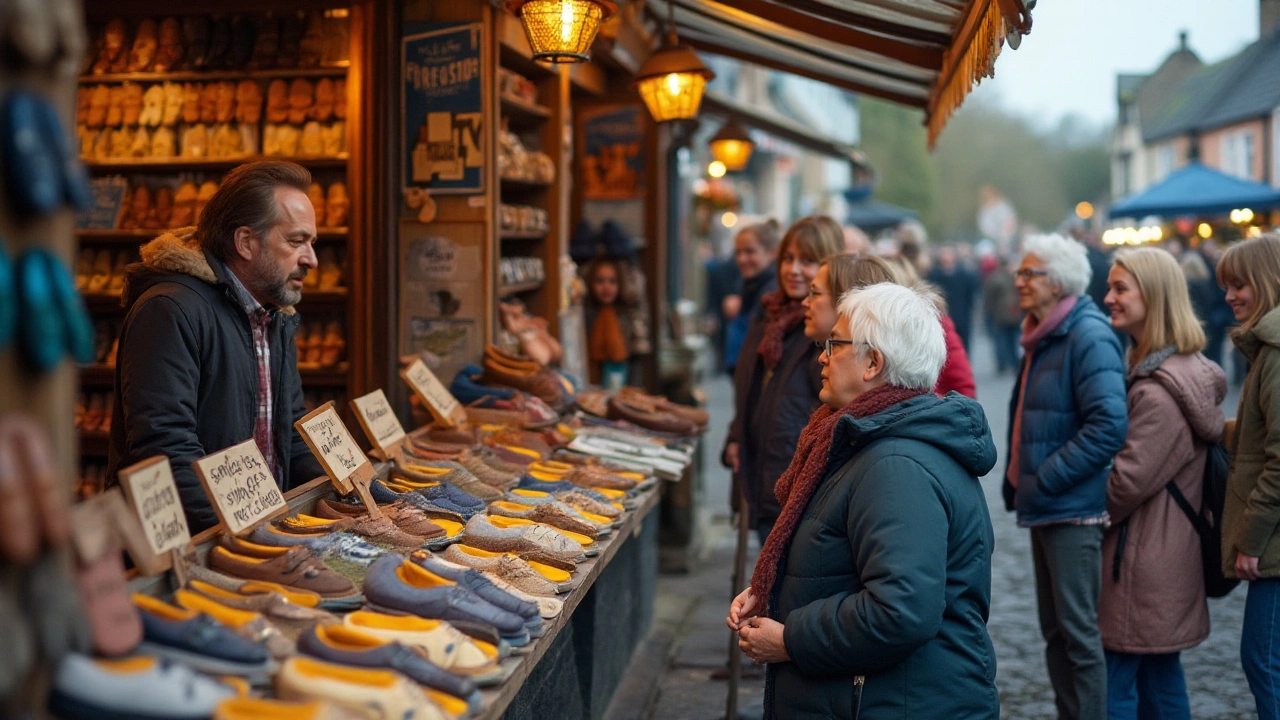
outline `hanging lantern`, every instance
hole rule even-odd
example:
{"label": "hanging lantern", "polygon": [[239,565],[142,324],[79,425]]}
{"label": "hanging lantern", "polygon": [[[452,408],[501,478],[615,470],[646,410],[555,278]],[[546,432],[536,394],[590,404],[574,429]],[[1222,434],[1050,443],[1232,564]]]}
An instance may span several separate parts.
{"label": "hanging lantern", "polygon": [[507,7],[515,15],[520,18],[535,60],[557,63],[570,63],[585,62],[589,60],[588,51],[604,18],[616,11],[617,5],[609,0],[507,0]]}
{"label": "hanging lantern", "polygon": [[754,144],[747,130],[731,118],[712,138],[708,143],[713,157],[722,163],[728,171],[733,172],[741,171],[746,167],[754,148]]}
{"label": "hanging lantern", "polygon": [[680,43],[672,26],[662,45],[649,56],[638,71],[636,80],[633,84],[637,89],[655,121],[660,122],[692,118],[697,115],[706,83],[716,76],[702,62],[691,48]]}

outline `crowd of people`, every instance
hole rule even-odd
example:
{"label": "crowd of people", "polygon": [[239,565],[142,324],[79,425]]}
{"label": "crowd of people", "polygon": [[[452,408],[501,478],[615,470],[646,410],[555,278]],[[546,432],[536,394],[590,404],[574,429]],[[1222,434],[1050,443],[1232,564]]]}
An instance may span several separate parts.
{"label": "crowd of people", "polygon": [[[927,266],[923,248],[904,246],[887,256],[849,251],[846,233],[830,218],[812,215],[779,234],[775,224],[742,228],[735,244],[744,286],[732,320],[743,325],[732,366],[737,406],[721,460],[733,471],[735,499],[762,546],[749,586],[733,600],[726,620],[747,657],[766,666],[765,711],[769,718],[998,718],[995,657],[988,631],[994,534],[980,479],[997,467],[996,443],[977,395],[970,363],[974,316],[980,308],[999,373],[1015,373],[1000,479],[1005,508],[1030,535],[1036,594],[1050,685],[1061,718],[1191,718],[1180,652],[1201,643],[1210,632],[1206,592],[1248,581],[1240,658],[1261,719],[1280,718],[1280,456],[1280,234],[1192,250],[1175,245],[1123,249],[1109,256],[1091,244],[1058,234],[1028,235],[1008,258],[987,256],[973,269],[957,248],[943,248]],[[1229,387],[1220,350],[1229,329],[1244,387],[1234,421],[1220,409]],[[1219,481],[1224,501],[1214,508],[1205,490]]]}

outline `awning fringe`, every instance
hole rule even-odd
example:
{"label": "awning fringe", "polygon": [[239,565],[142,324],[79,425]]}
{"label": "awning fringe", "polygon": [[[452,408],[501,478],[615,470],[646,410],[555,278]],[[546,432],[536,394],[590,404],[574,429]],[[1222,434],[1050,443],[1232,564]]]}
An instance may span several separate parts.
{"label": "awning fringe", "polygon": [[1003,46],[1009,28],[997,2],[981,2],[983,15],[972,39],[965,48],[953,47],[948,50],[943,63],[944,69],[952,66],[951,54],[960,50],[964,53],[950,74],[940,75],[940,79],[945,78],[945,86],[937,89],[926,121],[929,147],[933,148],[939,135],[951,117],[974,87],[984,78],[994,76],[994,66]]}

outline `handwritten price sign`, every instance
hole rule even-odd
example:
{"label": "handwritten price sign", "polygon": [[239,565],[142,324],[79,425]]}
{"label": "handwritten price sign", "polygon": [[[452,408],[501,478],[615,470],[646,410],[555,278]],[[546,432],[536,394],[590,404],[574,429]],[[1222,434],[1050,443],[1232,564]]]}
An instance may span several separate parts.
{"label": "handwritten price sign", "polygon": [[253,440],[249,439],[239,444],[197,460],[193,464],[223,526],[233,535],[240,535],[264,521],[286,512],[288,507],[274,477],[270,473],[266,461]]}
{"label": "handwritten price sign", "polygon": [[446,426],[466,425],[466,412],[448,390],[431,371],[420,358],[401,371],[401,376],[426,405],[434,417]]}
{"label": "handwritten price sign", "polygon": [[120,482],[128,501],[140,520],[148,546],[156,556],[166,556],[169,551],[181,548],[189,542],[191,537],[168,459],[162,456],[156,456],[123,469],[119,473]]}
{"label": "handwritten price sign", "polygon": [[381,513],[369,495],[368,486],[376,474],[371,462],[361,449],[335,410],[333,401],[329,401],[312,412],[295,422],[295,427],[340,492],[346,494],[357,492],[374,517],[380,517]]}
{"label": "handwritten price sign", "polygon": [[379,389],[369,394],[354,399],[351,403],[359,423],[372,444],[389,458],[397,458],[400,454],[400,445],[406,435],[403,427],[391,407],[383,391]]}

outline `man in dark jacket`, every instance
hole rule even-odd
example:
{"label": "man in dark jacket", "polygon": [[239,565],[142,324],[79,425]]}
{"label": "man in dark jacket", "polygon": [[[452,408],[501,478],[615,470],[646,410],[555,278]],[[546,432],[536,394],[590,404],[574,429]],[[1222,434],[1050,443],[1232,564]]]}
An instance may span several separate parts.
{"label": "man in dark jacket", "polygon": [[952,320],[967,354],[971,354],[972,320],[975,300],[980,288],[980,281],[975,273],[960,263],[955,248],[948,246],[938,252],[937,265],[927,276],[928,282],[936,286],[943,295],[947,305],[948,315]]}
{"label": "man in dark jacket", "polygon": [[126,312],[119,343],[108,477],[114,478],[120,468],[156,455],[169,458],[187,518],[193,534],[217,523],[216,516],[191,464],[196,459],[253,437],[282,491],[324,474],[292,424],[305,412],[294,339],[299,320],[294,307],[300,300],[303,278],[318,264],[312,245],[316,236],[315,213],[306,193],[311,181],[308,170],[289,162],[265,161],[240,166],[228,174],[203,211],[196,227],[178,229],[143,246],[143,264],[130,267],[124,298]]}

